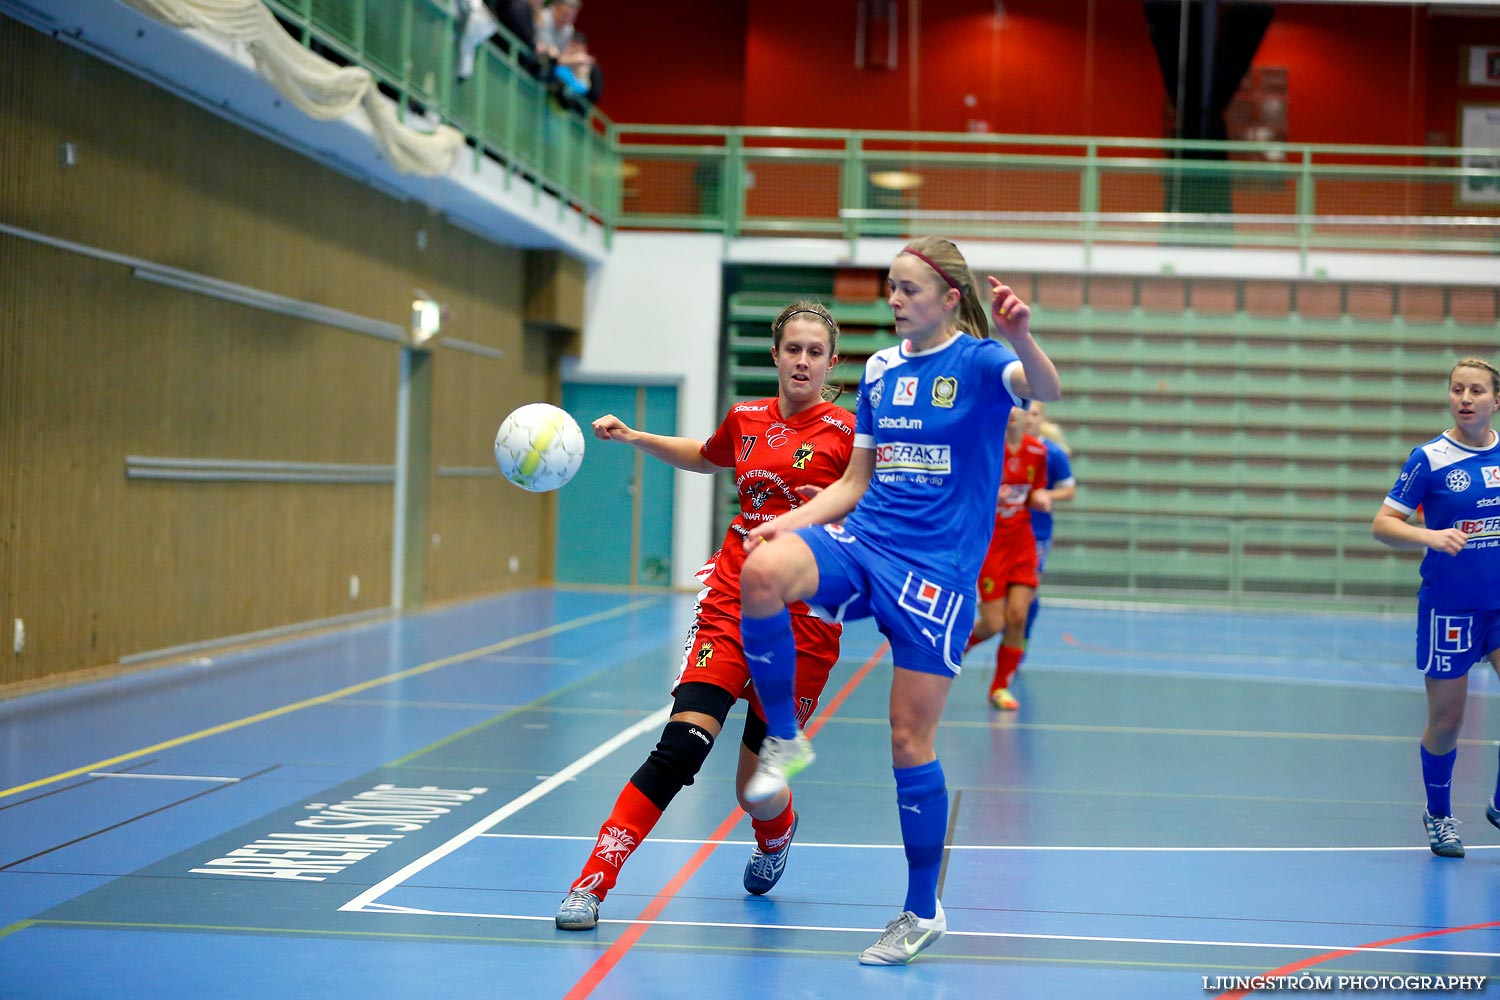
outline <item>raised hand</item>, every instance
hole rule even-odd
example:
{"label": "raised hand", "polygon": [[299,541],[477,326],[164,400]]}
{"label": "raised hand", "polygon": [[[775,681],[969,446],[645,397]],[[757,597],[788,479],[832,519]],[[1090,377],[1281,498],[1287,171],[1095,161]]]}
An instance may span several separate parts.
{"label": "raised hand", "polygon": [[1029,335],[1030,307],[1017,296],[1012,288],[993,276],[989,276],[991,314],[997,330],[1009,341]]}

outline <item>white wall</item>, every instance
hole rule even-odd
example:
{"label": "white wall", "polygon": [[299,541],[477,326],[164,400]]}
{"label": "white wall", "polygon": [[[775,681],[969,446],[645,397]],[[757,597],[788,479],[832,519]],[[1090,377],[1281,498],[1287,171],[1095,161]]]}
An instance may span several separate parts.
{"label": "white wall", "polygon": [[[582,354],[577,363],[563,368],[563,379],[604,380],[628,383],[670,383],[678,385],[678,435],[705,439],[722,421],[717,399],[724,240],[714,235],[617,232],[606,260],[591,271],[587,287]],[[697,587],[693,574],[721,541],[713,533],[713,478],[701,474],[682,472],[676,474],[673,543],[673,585],[686,588]]]}

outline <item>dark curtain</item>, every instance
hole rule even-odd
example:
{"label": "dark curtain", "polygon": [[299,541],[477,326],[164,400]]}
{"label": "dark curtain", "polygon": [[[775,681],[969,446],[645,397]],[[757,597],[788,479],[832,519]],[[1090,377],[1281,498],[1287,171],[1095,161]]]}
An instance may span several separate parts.
{"label": "dark curtain", "polygon": [[[1179,90],[1178,69],[1182,6],[1180,0],[1146,0],[1143,8],[1168,99],[1173,104],[1181,139],[1226,139],[1225,113],[1249,68],[1273,16],[1275,7],[1268,3],[1221,3],[1217,0],[1204,0],[1189,4],[1182,107],[1176,107]],[[1193,175],[1184,176],[1179,184],[1168,184],[1166,212],[1229,213],[1232,205],[1228,175]],[[1227,159],[1225,152],[1217,150],[1188,150],[1174,154],[1183,159]]]}

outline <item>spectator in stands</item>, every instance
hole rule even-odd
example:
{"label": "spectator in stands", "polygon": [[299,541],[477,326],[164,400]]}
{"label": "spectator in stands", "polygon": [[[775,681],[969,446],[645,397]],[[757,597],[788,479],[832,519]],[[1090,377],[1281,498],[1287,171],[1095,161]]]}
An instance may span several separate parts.
{"label": "spectator in stands", "polygon": [[[499,23],[522,44],[516,54],[517,63],[526,71],[539,79],[542,75],[542,66],[536,50],[537,25],[545,0],[486,0]],[[495,33],[495,42],[502,52],[509,52],[509,41],[502,33]]]}
{"label": "spectator in stands", "polygon": [[574,33],[553,67],[552,87],[554,96],[565,110],[585,114],[598,101],[602,91],[603,77],[593,57],[587,50],[585,36],[580,33]]}
{"label": "spectator in stands", "polygon": [[480,0],[454,0],[455,23],[459,36],[459,63],[456,74],[460,81],[468,79],[473,74],[478,47],[497,32],[498,24],[490,9]]}
{"label": "spectator in stands", "polygon": [[575,24],[581,5],[581,0],[552,0],[546,7],[540,10],[536,23],[535,46],[538,53],[544,60],[558,61],[575,32]]}
{"label": "spectator in stands", "polygon": [[[1460,359],[1449,372],[1447,395],[1453,427],[1414,449],[1371,524],[1373,537],[1394,549],[1425,551],[1420,570],[1414,664],[1424,677],[1428,719],[1419,746],[1421,770],[1427,791],[1423,820],[1433,854],[1459,859],[1466,854],[1452,812],[1451,787],[1471,668],[1486,660],[1500,673],[1500,550],[1494,505],[1500,483],[1500,439],[1491,425],[1500,406],[1500,371],[1483,359],[1472,357]],[[1484,814],[1490,823],[1500,828],[1500,781],[1499,777]],[[1424,510],[1426,526],[1408,523],[1419,506]]]}

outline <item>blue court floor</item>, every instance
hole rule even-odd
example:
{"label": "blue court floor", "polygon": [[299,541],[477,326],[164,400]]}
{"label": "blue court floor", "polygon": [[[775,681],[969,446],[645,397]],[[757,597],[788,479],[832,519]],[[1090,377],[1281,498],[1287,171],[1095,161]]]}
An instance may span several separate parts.
{"label": "blue court floor", "polygon": [[994,644],[976,648],[952,692],[939,741],[952,810],[941,891],[950,932],[908,968],[861,968],[855,959],[899,909],[905,885],[885,720],[891,662],[868,622],[848,628],[841,664],[811,725],[819,760],[795,784],[801,823],[785,877],[769,897],[749,897],[739,884],[752,834],[732,795],[741,703],[699,781],[684,791],[628,865],[592,933],[557,932],[551,917],[620,788],[657,740],[692,607],[691,596],[536,589],[0,703],[0,998],[536,998],[1148,998],[1269,996],[1265,976],[1325,977],[1331,994],[1433,996],[1500,991],[1500,830],[1483,819],[1496,776],[1500,707],[1494,673],[1476,670],[1453,789],[1468,857],[1439,860],[1425,846],[1417,746],[1425,711],[1409,616],[1238,613],[1049,600],[1016,688],[1022,710],[1002,715],[985,704]]}

